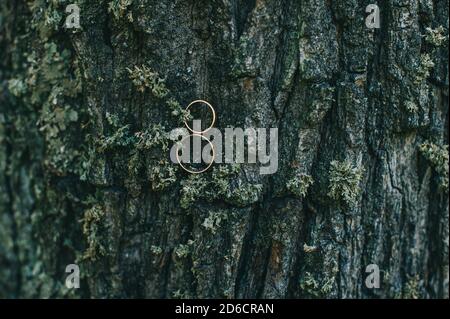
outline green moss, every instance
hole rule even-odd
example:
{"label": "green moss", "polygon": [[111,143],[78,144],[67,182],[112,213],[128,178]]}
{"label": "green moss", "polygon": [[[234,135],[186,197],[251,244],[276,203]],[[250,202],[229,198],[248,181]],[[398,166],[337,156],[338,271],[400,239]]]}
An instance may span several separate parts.
{"label": "green moss", "polygon": [[234,187],[231,191],[224,194],[226,196],[227,202],[236,206],[244,207],[245,206],[258,202],[263,190],[263,185],[261,184],[244,183],[239,181],[237,186]]}
{"label": "green moss", "polygon": [[59,51],[57,43],[49,42],[43,45],[44,49],[40,54],[33,52],[27,55],[27,67],[23,85],[18,86],[17,80],[10,83],[15,93],[21,96],[22,102],[35,108],[40,109],[38,123],[40,131],[44,135],[46,142],[46,165],[59,175],[65,175],[70,172],[79,175],[83,174],[83,160],[81,156],[84,149],[83,134],[69,134],[73,131],[83,132],[79,121],[84,115],[83,109],[74,102],[81,92],[81,78],[77,60],[73,58],[68,50]]}
{"label": "green moss", "polygon": [[135,133],[136,140],[135,143],[136,149],[150,155],[150,157],[146,166],[148,175],[152,184],[152,189],[155,191],[160,191],[165,189],[176,181],[176,173],[179,168],[169,161],[165,155],[169,153],[169,146],[170,138],[169,134],[162,125],[158,124],[143,132],[139,132]]}
{"label": "green moss", "polygon": [[300,285],[301,289],[311,294],[315,295],[319,289],[320,285],[319,284],[315,279],[310,272],[306,272],[304,276],[302,278],[300,282]]}
{"label": "green moss", "polygon": [[132,12],[127,9],[132,5],[133,1],[134,0],[114,0],[108,3],[108,11],[113,14],[116,20],[120,20],[122,18],[126,16],[129,22],[133,22],[133,19]]}
{"label": "green moss", "polygon": [[155,255],[160,255],[163,251],[161,247],[154,245],[153,244],[150,248],[151,253]]}
{"label": "green moss", "polygon": [[179,289],[175,291],[174,291],[172,295],[174,299],[192,299],[192,297],[190,293],[186,290],[183,290]]}
{"label": "green moss", "polygon": [[257,202],[264,187],[260,184],[256,184],[244,182],[239,178],[240,166],[236,163],[231,165],[222,165],[214,167],[212,174],[212,180],[209,186],[208,198],[219,198],[230,204],[238,206],[245,206]]}
{"label": "green moss", "polygon": [[33,29],[37,30],[39,35],[41,39],[46,40],[56,33],[61,28],[63,20],[64,9],[64,5],[63,1],[29,1],[28,4],[30,9],[33,14],[31,24]]}
{"label": "green moss", "polygon": [[225,212],[219,211],[210,211],[208,217],[203,220],[202,226],[213,234],[216,234],[217,231],[221,226],[222,221],[226,220],[228,216]]}
{"label": "green moss", "polygon": [[160,78],[158,73],[153,71],[148,67],[144,65],[140,66],[141,67],[136,66],[132,69],[127,68],[131,80],[138,90],[142,93],[148,88],[156,98],[164,98],[169,92],[165,84],[164,80]]}
{"label": "green moss", "polygon": [[181,124],[192,119],[190,112],[183,109],[178,101],[174,97],[170,96],[170,92],[165,83],[165,80],[161,78],[157,72],[155,72],[150,68],[145,65],[139,66],[135,66],[133,69],[127,68],[129,74],[129,78],[133,81],[132,82],[139,92],[144,93],[147,89],[151,91],[154,96],[165,101],[165,103],[170,111],[172,116],[177,119],[177,123]]}
{"label": "green moss", "polygon": [[130,145],[134,143],[134,140],[129,131],[130,127],[128,124],[119,128],[110,136],[105,137],[100,137],[97,141],[97,151],[101,153],[112,150],[116,147],[122,147]]}
{"label": "green moss", "polygon": [[83,233],[87,241],[88,246],[86,250],[83,255],[83,260],[88,260],[95,261],[101,256],[105,255],[106,251],[103,244],[101,242],[101,238],[100,234],[101,230],[102,220],[105,214],[104,209],[101,205],[95,203],[90,209],[86,210],[84,215],[83,222]]}
{"label": "green moss", "polygon": [[157,164],[152,166],[150,169],[150,177],[152,184],[152,190],[157,191],[161,191],[165,189],[171,185],[176,181],[176,169],[172,164],[165,160],[160,160]]}
{"label": "green moss", "polygon": [[150,150],[156,147],[163,152],[167,152],[169,149],[169,133],[165,131],[165,127],[159,124],[151,126],[153,127],[148,130],[144,131],[135,133],[136,141],[136,148],[140,150]]}
{"label": "green moss", "polygon": [[206,173],[204,174],[192,174],[187,179],[182,182],[181,197],[180,203],[181,207],[187,209],[197,200],[202,198],[208,201],[218,200],[222,200],[232,205],[243,207],[254,203],[258,201],[263,189],[263,185],[244,182],[237,177],[240,170],[240,165],[221,165],[213,168],[211,175]]}
{"label": "green moss", "polygon": [[310,272],[305,272],[304,276],[300,279],[300,288],[302,289],[302,293],[306,296],[314,298],[322,298],[327,296],[332,290],[334,285],[335,279],[334,277],[330,277],[320,281],[313,276]]}
{"label": "green moss", "polygon": [[439,46],[443,45],[446,41],[447,40],[447,36],[445,34],[445,30],[443,26],[439,26],[438,28],[434,29],[430,28],[432,27],[427,27],[426,29],[425,40],[429,43],[435,46]]}
{"label": "green moss", "polygon": [[181,192],[180,206],[185,209],[188,209],[197,199],[201,197],[204,189],[208,186],[208,181],[202,176],[197,174],[195,175],[191,175],[185,180],[181,182],[182,187]]}
{"label": "green moss", "polygon": [[[81,174],[83,170],[81,155],[83,151],[82,134],[69,134],[73,131],[81,132],[79,120],[83,115],[82,109],[74,102],[81,92],[81,78],[77,59],[73,57],[69,50],[60,48],[58,44],[42,35],[37,42],[41,41],[41,50],[35,51],[31,48],[24,55],[25,60],[22,65],[23,69],[21,74],[9,80],[8,87],[11,93],[17,97],[26,108],[36,111],[39,116],[37,123],[46,143],[46,154],[45,165],[58,175],[64,175],[68,173]],[[43,17],[53,10],[53,4],[49,4],[50,10],[42,2],[31,5],[35,17]],[[47,19],[42,21],[33,20],[32,28],[36,29],[43,25],[48,25],[53,19]]]}
{"label": "green moss", "polygon": [[296,196],[301,197],[305,197],[307,193],[308,189],[313,183],[314,182],[312,177],[308,175],[304,174],[299,174],[299,175],[293,178],[287,182],[287,188],[290,192]]}
{"label": "green moss", "polygon": [[189,121],[193,119],[189,111],[187,111],[181,107],[180,103],[173,98],[169,98],[166,102],[167,106],[169,107],[171,111],[171,115],[178,118],[179,122],[179,123],[183,123]]}
{"label": "green moss", "polygon": [[350,206],[355,205],[358,197],[360,193],[360,187],[359,185],[363,175],[363,168],[353,167],[349,161],[332,161],[330,166],[329,177],[329,189],[328,196],[332,199],[340,203],[344,203]]}
{"label": "green moss", "polygon": [[[101,136],[94,141],[95,145],[95,152],[100,153],[111,152],[119,148],[129,152],[127,167],[128,171],[128,175],[124,182],[126,187],[132,196],[138,196],[141,191],[143,183],[150,181],[153,191],[162,191],[172,184],[177,180],[176,175],[179,168],[169,161],[168,157],[171,140],[171,136],[161,124],[156,124],[147,130],[131,133],[131,125],[122,125],[117,115],[106,113],[106,119],[111,128],[112,134],[108,136]],[[171,100],[173,105],[176,100]],[[146,174],[143,174],[145,170]]]}
{"label": "green moss", "polygon": [[180,244],[174,249],[174,253],[177,258],[185,258],[190,254],[191,250],[190,245],[188,244]]}
{"label": "green moss", "polygon": [[108,121],[116,131],[110,136],[106,137],[102,137],[97,141],[98,147],[98,151],[102,153],[108,150],[110,150],[116,147],[123,147],[133,145],[139,150],[151,150],[161,152],[167,152],[169,149],[169,135],[163,126],[158,123],[151,128],[142,132],[137,132],[131,135],[130,129],[130,125],[126,125],[119,127],[119,122],[117,117],[108,113],[107,112],[106,117]]}
{"label": "green moss", "polygon": [[420,279],[418,275],[412,277],[410,277],[406,283],[403,290],[402,298],[405,299],[419,299],[420,297],[420,293],[419,289]]}
{"label": "green moss", "polygon": [[[151,181],[153,191],[161,191],[176,181],[176,173],[179,168],[169,161],[166,156],[169,150],[169,135],[162,125],[158,124],[145,131],[131,134],[130,129],[130,124],[117,128],[112,136],[102,137],[96,140],[96,151],[100,153],[113,150],[118,147],[128,147],[129,153],[127,168],[128,174],[124,184],[133,196],[137,196],[140,192],[141,188],[141,184],[145,182],[145,176]],[[121,124],[117,122],[115,116],[107,115],[108,122],[114,127]],[[142,176],[143,169],[147,174]]]}
{"label": "green moss", "polygon": [[8,88],[11,93],[17,97],[19,97],[23,95],[27,92],[27,84],[21,79],[10,79],[8,82]]}
{"label": "green moss", "polygon": [[406,110],[411,114],[417,114],[419,110],[419,109],[416,103],[413,102],[409,100],[405,102]]}
{"label": "green moss", "polygon": [[436,172],[438,176],[440,183],[440,187],[444,190],[448,191],[449,187],[449,160],[448,145],[439,146],[430,142],[426,142],[420,145],[419,149],[422,155],[429,161]]}

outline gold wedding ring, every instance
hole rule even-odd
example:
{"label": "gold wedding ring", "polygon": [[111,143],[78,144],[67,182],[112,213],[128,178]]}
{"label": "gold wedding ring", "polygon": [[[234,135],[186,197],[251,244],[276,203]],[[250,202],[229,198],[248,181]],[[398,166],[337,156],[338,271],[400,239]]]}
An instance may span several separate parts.
{"label": "gold wedding ring", "polygon": [[212,113],[213,117],[211,125],[206,129],[202,131],[196,131],[194,130],[190,127],[189,126],[185,120],[184,122],[185,126],[193,133],[198,135],[203,134],[210,130],[214,125],[216,120],[216,114],[214,109],[211,104],[203,100],[196,100],[192,102],[187,106],[186,111],[189,111],[190,107],[195,104],[199,103],[203,103],[207,105],[210,109]]}
{"label": "gold wedding ring", "polygon": [[[177,143],[176,153],[176,157],[179,165],[186,171],[193,174],[198,174],[202,173],[206,171],[210,168],[213,163],[215,159],[215,153],[214,146],[210,140],[204,136],[199,134],[194,133],[194,134],[189,135],[182,138],[180,142]],[[206,168],[200,171],[194,171],[187,168],[182,164],[178,154],[179,150],[178,144],[183,144],[183,143],[186,139],[191,137],[192,135],[192,137],[197,136],[205,140],[210,144],[212,152],[212,159],[211,161]]]}

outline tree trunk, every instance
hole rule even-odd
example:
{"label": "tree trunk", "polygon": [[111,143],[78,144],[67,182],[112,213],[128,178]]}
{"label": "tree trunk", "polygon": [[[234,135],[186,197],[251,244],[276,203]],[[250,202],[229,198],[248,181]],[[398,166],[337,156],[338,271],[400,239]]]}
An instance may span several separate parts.
{"label": "tree trunk", "polygon": [[[0,3],[0,297],[185,298],[448,298],[448,257],[449,230],[448,189],[448,2],[443,0],[380,0],[381,28],[369,29],[365,25],[367,0],[328,1],[298,0],[195,0],[185,1],[133,0],[94,1],[72,0],[80,6],[81,29],[64,29],[69,1],[7,0]],[[217,112],[216,128],[279,128],[279,165],[276,174],[261,175],[258,164],[215,164],[205,174],[191,175],[169,160],[169,130],[183,126],[184,107],[197,98],[209,101]],[[81,276],[80,289],[68,289],[65,284],[68,264],[78,264]],[[380,268],[380,288],[366,287],[367,266],[373,264]]]}

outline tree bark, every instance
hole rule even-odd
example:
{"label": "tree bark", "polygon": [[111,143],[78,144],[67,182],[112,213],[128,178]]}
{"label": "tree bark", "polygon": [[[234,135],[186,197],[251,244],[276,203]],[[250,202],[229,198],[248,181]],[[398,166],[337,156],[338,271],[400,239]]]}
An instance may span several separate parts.
{"label": "tree bark", "polygon": [[[447,0],[380,0],[381,29],[366,28],[366,6],[374,1],[253,0],[171,1],[150,0],[76,1],[7,0],[0,3],[0,297],[5,298],[113,298],[448,298],[448,222],[448,16]],[[237,168],[216,164],[207,172],[194,177],[168,161],[167,132],[182,125],[179,111],[198,98],[209,101],[217,111],[217,129],[229,127],[279,128],[279,168],[274,175],[261,175],[257,164],[242,164]],[[80,6],[81,29],[64,29],[65,9],[71,2]],[[80,290],[65,287],[67,264],[78,264],[81,276]],[[366,266],[376,264],[381,272],[380,289],[366,288]],[[442,26],[444,39],[432,32]]]}

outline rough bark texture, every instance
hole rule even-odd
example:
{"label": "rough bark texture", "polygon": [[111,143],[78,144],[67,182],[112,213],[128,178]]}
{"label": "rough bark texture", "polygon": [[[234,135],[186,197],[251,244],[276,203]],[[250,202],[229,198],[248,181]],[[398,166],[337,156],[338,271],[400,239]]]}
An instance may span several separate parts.
{"label": "rough bark texture", "polygon": [[[380,0],[381,28],[373,31],[365,27],[365,8],[372,0],[182,0],[45,1],[1,0],[0,13],[0,297],[13,297],[283,298],[448,298],[448,267],[448,148],[448,2],[444,0]],[[217,165],[200,176],[189,175],[168,161],[166,132],[180,125],[180,109],[199,97],[210,102],[218,113],[217,127],[279,127],[279,171],[273,175],[259,175],[257,165]],[[81,30],[64,30],[65,6],[73,2],[81,6]],[[64,286],[66,265],[75,263],[81,267],[81,288],[69,290]],[[382,272],[380,289],[366,289],[364,282],[368,264],[377,264]]]}

